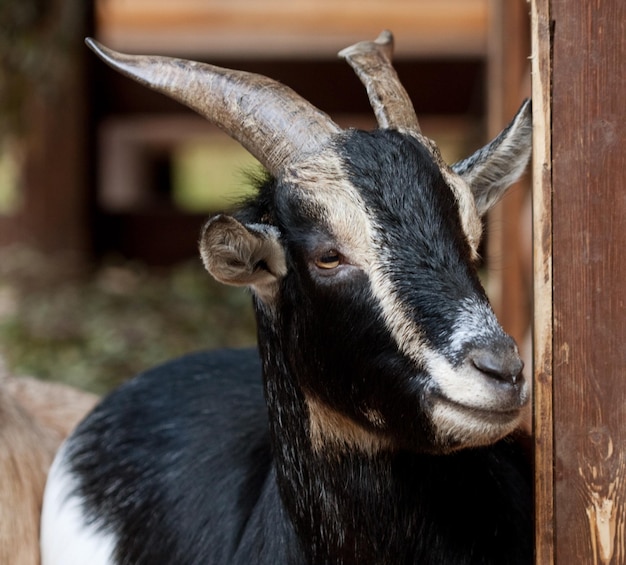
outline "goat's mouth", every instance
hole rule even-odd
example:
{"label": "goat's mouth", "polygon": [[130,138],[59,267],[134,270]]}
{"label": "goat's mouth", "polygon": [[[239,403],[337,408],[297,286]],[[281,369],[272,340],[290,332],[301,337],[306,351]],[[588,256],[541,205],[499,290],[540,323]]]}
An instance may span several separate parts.
{"label": "goat's mouth", "polygon": [[431,412],[431,419],[438,444],[452,446],[456,449],[467,447],[474,447],[492,444],[513,432],[521,424],[523,409],[526,402],[520,402],[513,406],[509,403],[485,407],[463,404],[441,395],[437,395],[433,400]]}
{"label": "goat's mouth", "polygon": [[452,412],[457,413],[469,418],[489,423],[493,422],[495,424],[501,423],[505,424],[513,420],[518,418],[525,403],[520,404],[513,406],[508,405],[484,407],[464,404],[439,394],[436,398],[435,403],[441,405]]}

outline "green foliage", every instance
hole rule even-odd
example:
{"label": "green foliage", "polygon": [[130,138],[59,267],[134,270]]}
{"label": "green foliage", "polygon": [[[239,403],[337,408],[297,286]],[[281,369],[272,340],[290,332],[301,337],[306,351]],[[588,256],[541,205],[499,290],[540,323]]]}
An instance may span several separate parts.
{"label": "green foliage", "polygon": [[254,345],[256,332],[250,298],[246,291],[225,287],[214,282],[197,261],[158,273],[136,264],[111,261],[86,279],[63,274],[60,268],[53,273],[39,264],[41,258],[30,253],[12,251],[0,259],[0,354],[15,373],[33,375],[45,379],[62,381],[100,394],[141,371],[161,362],[197,349]]}

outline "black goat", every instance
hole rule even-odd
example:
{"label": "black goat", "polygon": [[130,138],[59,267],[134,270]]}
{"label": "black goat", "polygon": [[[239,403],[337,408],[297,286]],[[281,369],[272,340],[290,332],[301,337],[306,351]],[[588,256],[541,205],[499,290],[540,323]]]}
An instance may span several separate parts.
{"label": "black goat", "polygon": [[114,68],[187,104],[223,128],[258,157],[271,174],[252,199],[233,216],[220,215],[208,221],[201,236],[201,254],[208,271],[221,282],[250,287],[257,315],[259,351],[222,351],[188,356],[144,373],[111,394],[86,418],[58,455],[46,489],[42,541],[44,565],[265,564],[421,564],[530,564],[532,559],[531,482],[525,458],[512,436],[529,396],[516,346],[498,324],[478,279],[475,266],[483,215],[524,170],[531,150],[530,103],[525,103],[509,126],[490,144],[451,168],[442,161],[435,145],[421,134],[413,108],[390,63],[391,35],[384,32],[376,42],[362,42],[342,52],[366,86],[381,129],[371,132],[344,130],[289,89],[267,78],[176,59],[122,55],[91,42],[91,47]]}

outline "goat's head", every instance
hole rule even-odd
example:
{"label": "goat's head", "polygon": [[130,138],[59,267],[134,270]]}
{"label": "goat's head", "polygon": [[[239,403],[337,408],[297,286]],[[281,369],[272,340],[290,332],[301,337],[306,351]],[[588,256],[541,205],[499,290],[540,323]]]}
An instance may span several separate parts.
{"label": "goat's head", "polygon": [[470,157],[450,167],[443,162],[435,144],[421,134],[413,108],[390,63],[392,36],[385,32],[374,42],[362,42],[341,52],[365,84],[381,129],[370,132],[341,129],[329,118],[285,86],[264,77],[181,60],[123,55],[92,43],[94,50],[119,71],[192,107],[235,138],[262,162],[272,177],[260,189],[259,196],[235,216],[218,215],[205,224],[200,245],[205,266],[218,281],[252,288],[259,316],[274,334],[268,348],[278,348],[308,407],[313,446],[334,442],[365,449],[396,447],[438,452],[492,443],[514,430],[529,395],[516,345],[497,322],[475,272],[482,217],[524,170],[530,153],[530,104],[526,102],[508,127],[496,139]]}

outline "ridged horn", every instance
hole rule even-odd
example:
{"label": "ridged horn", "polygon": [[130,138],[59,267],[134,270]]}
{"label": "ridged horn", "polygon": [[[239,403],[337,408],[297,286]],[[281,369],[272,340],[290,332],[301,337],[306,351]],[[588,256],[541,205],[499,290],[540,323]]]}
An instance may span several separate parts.
{"label": "ridged horn", "polygon": [[396,72],[391,63],[394,43],[393,35],[390,31],[384,30],[375,41],[363,41],[346,48],[339,52],[339,56],[345,59],[350,65],[366,88],[369,99],[378,123],[381,128],[404,129],[420,133],[419,123],[413,105]]}
{"label": "ridged horn", "polygon": [[329,117],[285,85],[261,75],[222,68],[208,64],[167,57],[130,55],[116,52],[89,38],[85,42],[98,56],[117,71],[190,107],[238,141],[264,165],[272,175],[278,175],[288,166],[296,162],[305,155],[314,153],[326,145],[332,136],[342,130]]}

